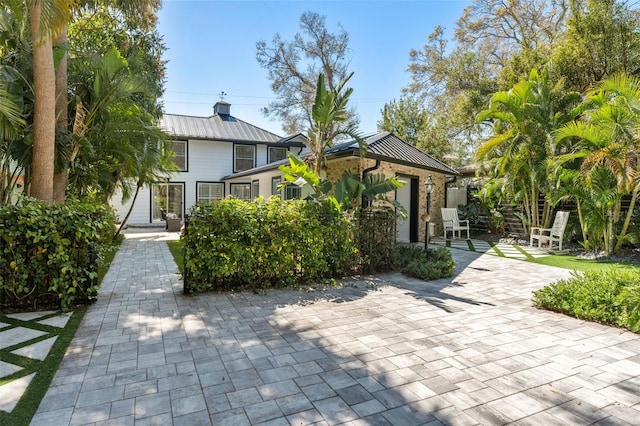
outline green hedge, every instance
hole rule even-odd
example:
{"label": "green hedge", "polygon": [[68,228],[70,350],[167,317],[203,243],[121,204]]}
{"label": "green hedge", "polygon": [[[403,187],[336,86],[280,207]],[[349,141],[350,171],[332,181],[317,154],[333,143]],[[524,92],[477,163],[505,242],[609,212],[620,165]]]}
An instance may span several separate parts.
{"label": "green hedge", "polygon": [[67,309],[73,305],[93,300],[97,294],[97,270],[101,246],[109,240],[114,228],[114,216],[108,206],[91,202],[79,202],[75,201],[49,206],[37,200],[24,198],[18,205],[0,206],[0,303],[4,309],[43,308],[41,307]]}
{"label": "green hedge", "polygon": [[200,204],[193,207],[190,213],[186,233],[183,237],[185,254],[185,291],[199,292],[214,289],[228,289],[241,287],[256,288],[280,287],[307,281],[314,281],[339,275],[352,270],[357,263],[357,254],[353,222],[350,218],[330,212],[319,211],[319,206],[305,201],[297,200],[282,201],[274,197],[266,201],[260,198],[250,203],[230,198],[211,204]]}
{"label": "green hedge", "polygon": [[392,261],[394,269],[399,271],[408,276],[417,278],[428,281],[442,278],[451,277],[455,268],[455,263],[449,250],[444,247],[439,247],[435,249],[424,250],[423,248],[415,245],[398,245],[393,253]]}
{"label": "green hedge", "polygon": [[635,332],[640,332],[640,273],[633,271],[609,270],[595,271],[576,273],[569,279],[559,281],[534,292],[533,302],[535,306],[567,314],[578,318],[600,322],[625,328]]}
{"label": "green hedge", "polygon": [[359,253],[359,270],[363,273],[371,273],[388,271],[393,269],[393,254],[396,247],[396,216],[394,210],[390,209],[365,209],[356,213],[357,241]]}

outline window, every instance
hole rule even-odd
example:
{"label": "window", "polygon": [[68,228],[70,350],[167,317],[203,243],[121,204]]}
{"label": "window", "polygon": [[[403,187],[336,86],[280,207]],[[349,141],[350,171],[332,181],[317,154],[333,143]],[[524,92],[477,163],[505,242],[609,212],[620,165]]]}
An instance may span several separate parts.
{"label": "window", "polygon": [[252,192],[252,196],[254,199],[260,196],[259,187],[259,182],[258,180],[254,180],[253,182],[252,180],[252,186],[251,190]]}
{"label": "window", "polygon": [[224,183],[220,182],[197,182],[197,202],[210,202],[224,198]]}
{"label": "window", "polygon": [[279,177],[274,177],[273,179],[272,177],[271,194],[274,195],[279,195],[279,190],[278,192],[277,187],[281,182],[281,178]]}
{"label": "window", "polygon": [[287,155],[288,149],[284,147],[269,147],[268,150],[268,162],[270,163],[282,160],[287,158]]}
{"label": "window", "polygon": [[254,167],[255,159],[255,145],[243,145],[235,144],[234,147],[234,172],[238,172],[250,169]]}
{"label": "window", "polygon": [[251,201],[251,184],[247,183],[231,183],[230,186],[230,195],[238,199],[246,201]]}
{"label": "window", "polygon": [[291,183],[285,186],[284,197],[285,200],[296,199],[300,199],[301,197],[301,187],[298,186],[294,184]]}
{"label": "window", "polygon": [[183,210],[184,200],[183,196],[184,192],[184,183],[159,183],[152,185],[152,220],[153,222],[165,220],[167,214],[174,214],[181,219],[183,218]]}
{"label": "window", "polygon": [[178,167],[180,171],[187,171],[187,141],[170,141],[169,146],[174,154],[173,161]]}

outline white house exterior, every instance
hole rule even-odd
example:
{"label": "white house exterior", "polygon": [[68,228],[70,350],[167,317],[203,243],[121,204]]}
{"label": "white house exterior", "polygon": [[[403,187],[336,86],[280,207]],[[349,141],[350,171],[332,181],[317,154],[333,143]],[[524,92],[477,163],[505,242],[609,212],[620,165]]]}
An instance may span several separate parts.
{"label": "white house exterior", "polygon": [[[298,135],[284,138],[238,119],[230,115],[230,103],[218,102],[214,107],[214,114],[209,117],[200,117],[166,114],[161,119],[160,126],[171,136],[173,149],[176,155],[174,160],[182,170],[172,176],[168,182],[153,184],[141,190],[128,221],[129,225],[135,226],[164,225],[163,215],[173,214],[182,219],[198,201],[221,199],[228,195],[249,200],[259,195],[271,196],[271,180],[261,179],[260,184],[250,178],[224,182],[223,177],[257,167],[286,158],[286,152],[301,154],[305,148],[305,137]],[[123,219],[129,210],[132,200],[122,203],[119,193],[111,200],[119,219]]]}
{"label": "white house exterior", "polygon": [[[161,127],[171,136],[176,163],[182,169],[166,182],[153,184],[141,191],[127,223],[132,226],[165,225],[165,216],[173,215],[182,220],[196,202],[215,200],[230,196],[249,201],[259,196],[278,195],[285,199],[306,197],[310,189],[289,184],[279,194],[275,189],[283,180],[283,174],[278,167],[287,163],[287,151],[303,157],[309,152],[305,144],[306,138],[301,134],[284,138],[242,121],[230,115],[230,104],[219,101],[214,107],[214,114],[208,118],[168,114],[161,119]],[[440,227],[440,208],[445,206],[445,183],[458,172],[436,159],[408,144],[389,132],[382,132],[365,137],[366,153],[362,156],[356,141],[338,144],[326,151],[327,163],[327,178],[335,183],[343,172],[348,171],[363,178],[368,174],[381,173],[404,180],[407,184],[391,195],[407,209],[407,219],[398,219],[397,228],[397,241],[412,242],[422,240],[425,235],[425,212],[427,205],[423,182],[430,176],[436,184],[430,199],[430,221],[436,223],[436,233]],[[120,219],[126,217],[131,201],[121,204],[117,195],[112,202]]]}

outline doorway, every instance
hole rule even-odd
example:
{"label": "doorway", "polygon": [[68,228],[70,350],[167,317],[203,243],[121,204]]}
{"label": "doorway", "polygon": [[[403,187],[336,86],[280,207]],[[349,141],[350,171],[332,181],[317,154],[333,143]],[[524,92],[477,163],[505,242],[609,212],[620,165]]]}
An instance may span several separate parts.
{"label": "doorway", "polygon": [[154,222],[165,220],[166,214],[173,213],[177,215],[180,220],[182,220],[184,216],[184,183],[157,183],[152,185],[151,216],[151,221]]}
{"label": "doorway", "polygon": [[412,176],[397,176],[398,179],[406,182],[404,186],[396,190],[396,199],[407,211],[407,218],[403,219],[398,215],[396,226],[397,230],[397,241],[406,243],[419,241],[418,233],[419,219],[419,178]]}

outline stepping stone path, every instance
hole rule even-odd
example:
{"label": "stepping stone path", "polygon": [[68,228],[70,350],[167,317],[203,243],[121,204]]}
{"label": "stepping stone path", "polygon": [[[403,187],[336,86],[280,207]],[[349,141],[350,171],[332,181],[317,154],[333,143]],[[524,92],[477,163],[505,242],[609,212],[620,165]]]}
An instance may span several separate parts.
{"label": "stepping stone path", "polygon": [[0,315],[0,368],[0,382],[7,382],[0,386],[0,410],[8,413],[12,412],[36,374],[36,370],[39,363],[45,360],[54,344],[71,317],[71,313],[64,314],[54,311],[35,312]]}
{"label": "stepping stone path", "polygon": [[473,239],[460,239],[446,240],[440,237],[430,239],[430,244],[438,246],[445,246],[453,248],[492,255],[502,257],[524,260],[531,258],[537,258],[549,256],[550,254],[535,247],[527,246],[523,246],[501,243],[492,244],[483,240]]}

